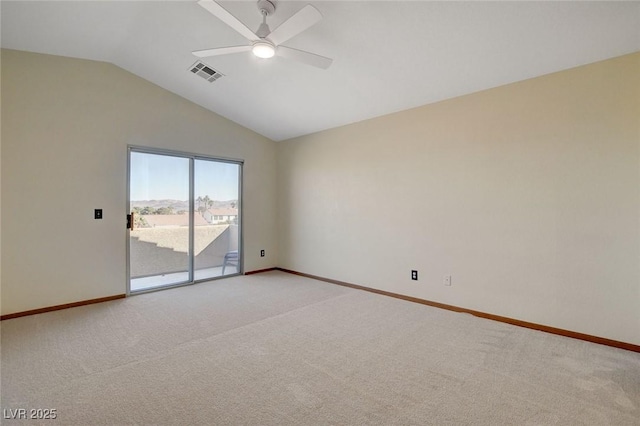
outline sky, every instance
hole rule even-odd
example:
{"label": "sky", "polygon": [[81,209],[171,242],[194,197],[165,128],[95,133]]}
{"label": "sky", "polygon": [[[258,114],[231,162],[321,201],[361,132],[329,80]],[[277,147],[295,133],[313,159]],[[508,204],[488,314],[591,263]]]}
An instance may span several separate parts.
{"label": "sky", "polygon": [[[180,157],[136,152],[131,152],[130,196],[132,201],[171,199],[185,201],[189,199],[189,159]],[[196,159],[194,163],[195,198],[207,195],[213,200],[225,201],[239,199],[238,191],[239,165],[230,163]]]}

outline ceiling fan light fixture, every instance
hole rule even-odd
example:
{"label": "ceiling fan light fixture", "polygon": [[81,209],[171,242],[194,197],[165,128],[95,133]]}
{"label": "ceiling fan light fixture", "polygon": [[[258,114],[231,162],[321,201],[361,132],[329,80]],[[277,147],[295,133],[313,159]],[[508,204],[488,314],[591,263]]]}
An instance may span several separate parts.
{"label": "ceiling fan light fixture", "polygon": [[252,51],[255,56],[259,58],[267,59],[273,57],[275,54],[275,47],[271,44],[267,42],[255,42],[252,48]]}

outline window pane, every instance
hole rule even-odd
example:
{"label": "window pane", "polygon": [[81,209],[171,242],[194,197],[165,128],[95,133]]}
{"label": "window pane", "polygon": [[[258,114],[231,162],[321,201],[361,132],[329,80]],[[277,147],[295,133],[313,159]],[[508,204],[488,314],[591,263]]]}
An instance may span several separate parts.
{"label": "window pane", "polygon": [[194,193],[195,197],[194,220],[194,258],[195,279],[197,280],[238,273],[240,268],[239,263],[239,191],[239,184],[240,166],[236,164],[198,159],[194,163]]}
{"label": "window pane", "polygon": [[131,209],[134,214],[134,230],[130,232],[130,267],[131,291],[139,290],[189,281],[189,159],[185,158],[137,152],[131,152],[130,161],[130,201]]}

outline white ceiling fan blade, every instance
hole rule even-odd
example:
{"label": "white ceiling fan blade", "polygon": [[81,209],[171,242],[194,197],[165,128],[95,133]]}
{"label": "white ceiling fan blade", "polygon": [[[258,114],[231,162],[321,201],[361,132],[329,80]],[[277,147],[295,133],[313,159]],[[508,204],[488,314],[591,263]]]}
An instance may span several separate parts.
{"label": "white ceiling fan blade", "polygon": [[277,52],[278,56],[296,60],[303,63],[316,67],[323,69],[327,69],[331,65],[333,60],[325,57],[308,52],[284,46],[277,46]]}
{"label": "white ceiling fan blade", "polygon": [[322,16],[318,10],[311,5],[307,5],[284,22],[267,36],[274,44],[278,45],[288,40],[321,20]]}
{"label": "white ceiling fan blade", "polygon": [[239,20],[213,0],[201,0],[197,3],[219,19],[242,35],[249,40],[253,42],[259,40],[258,36]]}
{"label": "white ceiling fan blade", "polygon": [[249,51],[253,48],[250,46],[244,45],[246,46],[236,46],[216,48],[201,50],[193,51],[192,53],[194,56],[202,58],[207,57],[223,55]]}

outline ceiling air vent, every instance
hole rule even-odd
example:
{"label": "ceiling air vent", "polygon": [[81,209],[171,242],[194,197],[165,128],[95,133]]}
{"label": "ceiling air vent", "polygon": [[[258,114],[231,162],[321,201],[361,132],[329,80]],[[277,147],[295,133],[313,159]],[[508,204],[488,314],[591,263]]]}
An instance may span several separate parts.
{"label": "ceiling air vent", "polygon": [[203,78],[209,82],[213,82],[222,77],[224,75],[211,68],[205,64],[199,61],[198,61],[193,65],[191,66],[190,71],[195,74]]}

